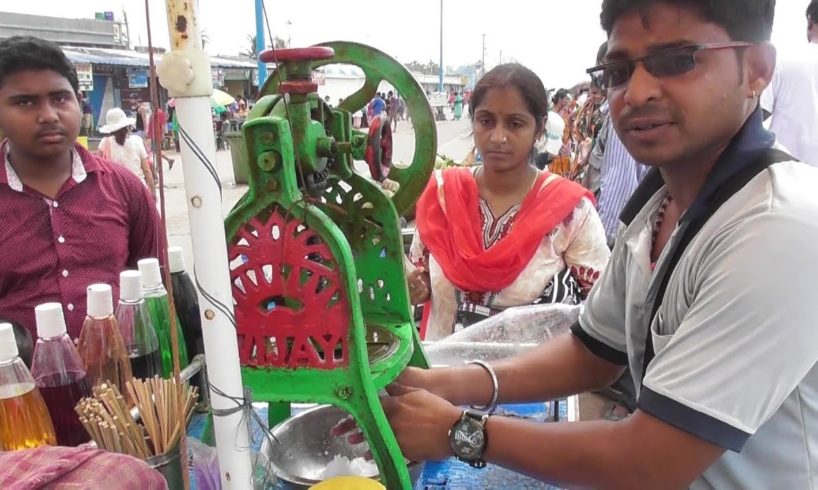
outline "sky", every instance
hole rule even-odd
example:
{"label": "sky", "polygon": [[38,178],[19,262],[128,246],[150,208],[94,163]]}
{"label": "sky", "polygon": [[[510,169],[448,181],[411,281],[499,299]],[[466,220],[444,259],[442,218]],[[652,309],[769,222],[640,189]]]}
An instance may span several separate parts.
{"label": "sky", "polygon": [[[585,79],[584,69],[592,65],[598,47],[606,37],[599,25],[599,0],[443,0],[443,65],[455,67],[475,63],[481,59],[484,34],[487,66],[514,59],[537,72],[547,87],[568,87]],[[288,0],[265,0],[272,35],[291,40],[293,46],[304,46],[325,41],[346,40],[372,45],[403,62],[439,60],[441,0]],[[255,33],[254,0],[198,0],[201,24],[209,39],[208,51],[212,54],[237,54],[250,46],[247,36]],[[0,11],[67,17],[93,17],[95,11],[112,11],[119,20],[127,13],[132,42],[147,46],[145,0],[0,0]],[[806,42],[805,10],[809,0],[778,0],[773,41],[779,50],[796,49]],[[154,45],[168,47],[168,31],[164,0],[147,0],[151,11],[151,26]]]}

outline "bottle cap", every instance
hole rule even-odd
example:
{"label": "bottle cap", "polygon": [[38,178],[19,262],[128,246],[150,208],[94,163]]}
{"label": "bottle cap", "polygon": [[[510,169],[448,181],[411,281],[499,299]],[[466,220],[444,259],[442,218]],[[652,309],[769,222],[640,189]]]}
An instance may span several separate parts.
{"label": "bottle cap", "polygon": [[154,258],[147,258],[138,261],[138,268],[142,275],[142,282],[143,288],[150,288],[162,284],[162,278],[158,259]]}
{"label": "bottle cap", "polygon": [[141,272],[133,270],[127,270],[120,273],[120,300],[128,302],[136,302],[142,299],[142,276]]}
{"label": "bottle cap", "polygon": [[19,353],[16,340],[14,334],[12,325],[9,323],[0,323],[0,362],[4,362],[12,360],[17,357]]}
{"label": "bottle cap", "polygon": [[171,273],[185,272],[185,265],[184,252],[182,248],[173,246],[168,248],[169,264]]}
{"label": "bottle cap", "polygon": [[66,333],[66,326],[61,303],[52,302],[41,304],[35,307],[35,316],[37,328],[37,333],[40,338],[51,338],[61,336]]}
{"label": "bottle cap", "polygon": [[113,314],[112,294],[112,290],[110,286],[106,284],[94,284],[87,287],[87,315],[94,318],[107,318]]}

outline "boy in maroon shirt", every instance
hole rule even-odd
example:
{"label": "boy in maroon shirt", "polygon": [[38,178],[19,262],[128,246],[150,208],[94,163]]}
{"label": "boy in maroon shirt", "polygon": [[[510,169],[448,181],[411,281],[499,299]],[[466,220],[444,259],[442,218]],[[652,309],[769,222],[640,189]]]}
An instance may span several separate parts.
{"label": "boy in maroon shirt", "polygon": [[69,334],[75,338],[79,335],[86,310],[86,287],[93,283],[109,283],[118,296],[118,275],[123,270],[136,267],[137,259],[158,255],[161,245],[160,222],[155,204],[144,184],[126,168],[93,155],[75,143],[80,132],[82,116],[77,76],[72,64],[56,44],[32,37],[13,37],[0,42],[0,132],[6,139],[0,143],[0,296],[0,318],[21,324],[35,336],[34,307],[43,302],[60,302],[64,308]]}

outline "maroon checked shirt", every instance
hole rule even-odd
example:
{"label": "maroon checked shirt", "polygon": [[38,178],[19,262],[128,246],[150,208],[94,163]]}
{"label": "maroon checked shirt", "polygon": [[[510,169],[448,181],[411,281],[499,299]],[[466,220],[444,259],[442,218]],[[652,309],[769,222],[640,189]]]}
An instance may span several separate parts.
{"label": "maroon checked shirt", "polygon": [[152,197],[140,179],[124,166],[99,158],[77,144],[73,153],[72,176],[65,182],[53,200],[23,184],[7,160],[9,142],[0,145],[0,318],[22,324],[36,338],[34,307],[45,302],[62,303],[69,335],[74,339],[79,336],[86,313],[86,287],[94,282],[112,285],[115,305],[118,299],[120,271],[136,268],[138,259],[157,256],[161,240],[159,216]]}

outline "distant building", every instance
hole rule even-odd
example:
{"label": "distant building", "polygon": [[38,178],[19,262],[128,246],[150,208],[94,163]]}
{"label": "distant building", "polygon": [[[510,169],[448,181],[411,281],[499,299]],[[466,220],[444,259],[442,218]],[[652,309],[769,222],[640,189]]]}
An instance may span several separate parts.
{"label": "distant building", "polygon": [[111,15],[111,20],[88,19],[73,19],[4,12],[0,12],[0,39],[16,36],[33,36],[49,40],[60,45],[68,45],[105,48],[128,48],[129,44],[127,28],[124,22],[116,21]]}
{"label": "distant building", "polygon": [[[0,12],[0,39],[21,35],[29,35],[45,39],[60,45],[67,56],[74,63],[80,82],[80,88],[86,95],[92,107],[95,122],[97,126],[111,108],[120,107],[127,111],[150,99],[149,56],[147,48],[130,49],[127,30],[124,23],[116,21],[110,13],[102,14],[109,20],[93,19],[68,19],[34,15]],[[235,96],[254,92],[256,62],[238,59],[210,57],[214,87],[219,88]],[[161,59],[164,49],[154,48],[154,55],[157,65]],[[167,93],[160,85],[160,102],[167,102]]]}
{"label": "distant building", "polygon": [[[134,50],[91,48],[71,46],[61,46],[64,52],[77,68],[80,78],[92,78],[92,85],[88,93],[96,121],[111,108],[120,107],[127,111],[150,99],[149,62],[149,53]],[[216,57],[210,57],[213,86],[221,89],[234,96],[246,94],[256,63]],[[160,100],[163,104],[168,100],[167,92],[160,86]],[[154,52],[154,61],[158,65],[164,53]],[[92,73],[82,74],[90,67]]]}
{"label": "distant building", "polygon": [[[150,100],[149,59],[147,48],[131,48],[126,20],[117,20],[111,12],[97,13],[96,18],[72,19],[35,15],[0,12],[0,39],[21,35],[29,35],[49,40],[59,45],[76,67],[81,89],[87,96],[92,107],[95,123],[99,122],[112,107],[120,107],[127,111],[143,102]],[[214,86],[234,96],[241,95],[255,98],[259,88],[257,84],[257,64],[255,60],[239,56],[210,57]],[[322,97],[328,95],[333,104],[357,91],[363,84],[366,77],[360,68],[349,65],[328,65],[315,72],[314,77]],[[412,73],[425,92],[434,93],[439,91],[439,79],[437,75]],[[468,82],[468,78],[459,76],[445,76],[444,91],[462,91]],[[396,89],[387,82],[381,82],[378,91],[385,93]],[[164,49],[154,48],[155,63],[159,63]],[[160,99],[163,104],[167,99],[167,92],[160,87]]]}

